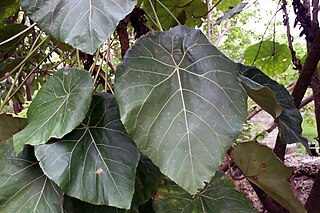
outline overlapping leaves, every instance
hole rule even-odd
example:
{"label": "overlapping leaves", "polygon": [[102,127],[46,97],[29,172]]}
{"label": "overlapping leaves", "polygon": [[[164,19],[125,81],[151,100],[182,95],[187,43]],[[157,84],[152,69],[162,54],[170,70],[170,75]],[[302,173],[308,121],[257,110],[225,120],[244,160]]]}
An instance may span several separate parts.
{"label": "overlapping leaves", "polygon": [[156,212],[178,213],[191,212],[203,213],[216,212],[228,212],[243,213],[256,212],[253,208],[251,203],[239,192],[234,189],[234,185],[230,179],[223,178],[223,173],[218,171],[211,181],[205,188],[204,190],[192,197],[185,191],[180,187],[171,181],[167,179],[164,180],[162,186],[158,191],[156,195],[156,199],[154,204]]}
{"label": "overlapping leaves", "polygon": [[90,203],[98,205],[106,205],[129,209],[131,202],[134,190],[136,168],[139,160],[139,152],[126,133],[119,116],[118,107],[113,97],[108,94],[94,95],[91,107],[84,121],[75,129],[60,140],[53,140],[47,144],[36,147],[36,157],[40,161],[40,165],[46,175],[56,183],[67,194],[71,196]]}
{"label": "overlapping leaves", "polygon": [[289,180],[293,173],[293,169],[285,166],[276,156],[271,149],[266,146],[262,145],[252,142],[242,143],[236,145],[230,154],[234,161],[248,179],[252,182],[258,186],[265,192],[275,200],[290,210],[290,212],[306,212],[306,211],[302,204],[295,197],[292,191],[290,185]]}
{"label": "overlapping leaves", "polygon": [[54,73],[54,75],[43,84],[37,95],[32,102],[27,113],[29,123],[27,127],[13,136],[15,149],[18,153],[22,150],[24,144],[39,145],[47,142],[51,137],[60,138],[71,131],[77,126],[79,125],[84,118],[89,108],[93,90],[93,81],[88,71],[80,69],[73,68],[71,69],[62,69]]}
{"label": "overlapping leaves", "polygon": [[[205,3],[201,0],[192,0],[194,1],[186,0],[173,1],[171,0],[162,0],[160,1],[151,1],[153,5],[157,12],[158,17],[162,27],[166,29],[173,27],[178,25],[178,24],[174,17],[182,24],[186,26],[193,27],[202,25],[202,17],[206,15],[207,11],[207,7]],[[142,0],[143,4],[143,7],[147,12],[150,15],[154,18],[154,13],[149,0]]]}
{"label": "overlapping leaves", "polygon": [[153,32],[139,40],[135,44],[125,57],[123,63],[118,67],[116,79],[116,96],[119,103],[122,120],[128,132],[143,153],[157,165],[163,173],[167,175],[191,194],[195,194],[199,188],[204,187],[204,181],[209,182],[212,176],[219,166],[225,152],[238,136],[247,113],[246,94],[237,78],[238,66],[226,57],[212,45],[200,31],[182,26],[179,26],[171,30],[163,33]]}
{"label": "overlapping leaves", "polygon": [[44,175],[39,166],[37,161],[34,157],[33,151],[33,147],[27,146],[25,150],[18,155],[14,154],[12,141],[9,140],[7,143],[0,146],[0,212],[4,213],[21,212],[60,212],[61,208],[62,192],[55,184]]}
{"label": "overlapping leaves", "polygon": [[41,29],[47,32],[57,39],[67,43],[85,52],[92,54],[114,31],[119,21],[123,19],[127,14],[131,12],[136,4],[136,0],[110,0],[98,1],[84,0],[80,1],[76,0],[70,0],[66,1],[62,0],[20,0],[20,5],[30,16],[34,21],[38,22]]}
{"label": "overlapping leaves", "polygon": [[[266,100],[260,105],[262,107],[272,115],[274,116],[276,124],[279,130],[280,136],[285,143],[294,143],[301,142],[309,151],[308,140],[301,135],[302,131],[301,125],[302,121],[301,115],[296,107],[295,107],[292,96],[289,93],[283,86],[270,78],[258,69],[255,67],[246,66],[239,64],[239,71],[242,76],[243,82],[249,86],[252,84],[259,84],[260,86],[267,87],[275,93],[276,100],[276,104],[272,99]],[[275,108],[278,102],[282,109],[280,116],[275,110],[280,107]],[[257,97],[263,97],[267,93],[263,93],[263,89],[257,92]],[[271,105],[272,107],[268,106],[268,102],[269,102],[272,101]],[[257,89],[261,89],[262,88],[258,86]],[[255,97],[251,96],[254,101]],[[251,86],[252,90],[254,88]]]}

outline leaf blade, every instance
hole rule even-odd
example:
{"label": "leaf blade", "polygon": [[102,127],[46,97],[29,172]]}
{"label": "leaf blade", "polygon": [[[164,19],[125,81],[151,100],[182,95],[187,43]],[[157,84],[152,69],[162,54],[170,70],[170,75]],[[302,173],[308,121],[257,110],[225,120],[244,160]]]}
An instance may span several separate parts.
{"label": "leaf blade", "polygon": [[28,212],[32,211],[41,212],[59,212],[61,208],[60,205],[63,195],[59,188],[45,176],[39,167],[38,163],[33,155],[33,147],[28,147],[21,153],[18,156],[14,153],[12,141],[9,140],[6,144],[2,144],[0,150],[0,182],[1,180],[0,189],[0,211],[5,213],[18,212]]}
{"label": "leaf blade", "polygon": [[26,11],[34,21],[38,22],[41,29],[47,32],[57,39],[67,43],[76,48],[87,53],[93,54],[96,50],[114,31],[119,21],[132,11],[136,4],[136,0],[118,0],[92,1],[88,0],[82,1],[73,0],[65,1],[61,0],[55,1],[49,0],[20,0],[20,4],[24,11]]}
{"label": "leaf blade", "polygon": [[116,80],[116,91],[115,95],[118,101],[122,120],[128,132],[143,153],[157,165],[163,173],[167,175],[191,194],[196,193],[198,189],[204,187],[204,181],[209,181],[212,175],[218,168],[224,153],[235,140],[242,128],[243,122],[246,116],[246,95],[237,77],[237,66],[214,47],[210,43],[200,31],[182,26],[178,26],[169,31],[162,33],[150,33],[138,41],[127,54],[123,63],[118,66]]}
{"label": "leaf blade", "polygon": [[45,143],[52,137],[60,138],[71,131],[82,122],[89,108],[89,104],[92,98],[93,86],[93,81],[88,71],[80,69],[73,68],[71,69],[62,69],[58,71],[42,86],[37,95],[32,102],[27,113],[29,123],[27,127],[13,136],[16,151],[19,152],[22,150],[24,144],[37,145]]}
{"label": "leaf blade", "polygon": [[38,146],[36,149],[36,157],[40,161],[40,165],[46,175],[51,179],[68,195],[92,204],[99,205],[107,205],[122,208],[129,209],[133,195],[136,169],[139,158],[139,152],[126,134],[124,128],[119,119],[118,108],[114,99],[111,95],[106,94],[94,95],[91,107],[84,122],[77,128],[60,140],[55,140],[50,143]]}
{"label": "leaf blade", "polygon": [[164,179],[161,187],[158,191],[156,195],[156,199],[154,205],[156,212],[180,213],[187,212],[207,213],[208,212],[235,212],[239,213],[252,212],[256,212],[253,208],[251,203],[239,192],[234,189],[234,185],[230,179],[224,178],[222,172],[218,171],[204,190],[194,196],[190,196],[188,193],[168,179]]}
{"label": "leaf blade", "polygon": [[258,186],[270,196],[278,202],[290,210],[290,212],[306,212],[304,207],[295,197],[292,191],[289,182],[289,180],[293,173],[293,169],[285,166],[275,155],[269,147],[253,142],[248,142],[246,143],[240,143],[235,146],[233,150],[231,150],[230,155],[234,160],[246,177],[249,180]]}

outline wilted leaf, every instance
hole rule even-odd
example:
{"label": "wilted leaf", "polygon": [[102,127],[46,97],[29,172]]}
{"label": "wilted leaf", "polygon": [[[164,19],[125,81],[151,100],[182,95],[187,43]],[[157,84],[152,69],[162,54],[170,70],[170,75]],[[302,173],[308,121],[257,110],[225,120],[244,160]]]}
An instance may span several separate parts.
{"label": "wilted leaf", "polygon": [[[301,125],[302,121],[302,118],[298,109],[295,107],[292,96],[289,93],[284,87],[283,85],[279,84],[275,81],[270,78],[258,69],[256,67],[252,67],[246,66],[239,64],[240,75],[242,75],[242,79],[246,78],[247,82],[251,80],[253,82],[269,88],[276,94],[276,98],[282,109],[282,111],[280,115],[274,118],[280,134],[280,136],[286,144],[299,142],[303,144],[309,152],[308,140],[301,135],[302,131]],[[270,102],[271,101],[261,99],[260,102],[256,102],[262,107],[273,116],[276,111],[272,112],[271,108],[276,107],[274,101]],[[267,95],[257,91],[258,96],[262,96]],[[250,95],[250,92],[247,93]],[[271,104],[269,107],[268,104]]]}
{"label": "wilted leaf", "polygon": [[36,159],[34,158],[33,147],[28,146],[18,155],[14,154],[12,141],[0,145],[0,213],[27,212],[37,212],[41,213],[56,212],[60,212],[61,207],[62,193],[58,187],[44,175],[40,168]]}
{"label": "wilted leaf", "polygon": [[182,26],[178,26],[167,32],[153,32],[136,42],[117,69],[116,80],[116,97],[120,106],[121,117],[128,132],[143,153],[165,174],[190,193],[195,194],[199,188],[204,187],[204,181],[209,182],[213,174],[218,168],[226,150],[233,144],[242,129],[243,122],[247,114],[246,95],[237,77],[238,65],[231,61],[212,45],[200,31]]}
{"label": "wilted leaf", "polygon": [[67,43],[84,52],[93,54],[99,46],[113,33],[119,21],[132,11],[136,4],[136,0],[111,0],[97,1],[85,0],[81,1],[75,0],[70,0],[66,1],[62,0],[20,0],[20,5],[34,21],[38,22],[41,29],[47,32],[57,39]]}
{"label": "wilted leaf", "polygon": [[36,155],[45,174],[52,180],[57,183],[64,192],[70,196],[75,197],[86,202],[98,205],[107,205],[116,207],[129,209],[134,191],[135,175],[139,157],[139,152],[131,140],[127,135],[123,126],[120,120],[117,104],[112,96],[108,94],[102,94],[94,97],[88,114],[82,124],[60,140],[54,140],[47,144],[36,147]]}
{"label": "wilted leaf", "polygon": [[37,145],[45,143],[52,137],[56,138],[60,138],[71,131],[77,126],[79,125],[84,118],[89,108],[93,90],[93,81],[90,75],[90,73],[85,70],[73,68],[71,69],[62,69],[54,73],[41,88],[32,102],[27,113],[29,123],[27,127],[13,136],[15,149],[19,153],[22,149],[24,144]]}
{"label": "wilted leaf", "polygon": [[27,119],[19,118],[11,116],[13,115],[5,114],[0,114],[0,142],[4,141],[7,139],[11,137],[16,133],[23,129],[28,123]]}
{"label": "wilted leaf", "polygon": [[279,74],[286,71],[291,62],[291,56],[290,51],[287,45],[278,43],[278,42],[266,40],[251,46],[246,49],[244,55],[246,65],[252,65],[256,66],[262,70],[269,75]]}
{"label": "wilted leaf", "polygon": [[162,186],[157,193],[156,198],[154,204],[156,212],[160,213],[164,212],[169,213],[187,213],[191,212],[198,213],[213,213],[226,212],[241,213],[258,212],[252,208],[252,204],[248,201],[246,197],[239,192],[234,189],[235,188],[231,180],[223,177],[223,173],[219,171],[215,175],[209,184],[205,188],[204,190],[193,196],[190,196],[188,193],[168,179],[165,179]]}
{"label": "wilted leaf", "polygon": [[306,212],[305,208],[303,206],[294,196],[291,190],[289,180],[293,173],[293,169],[285,166],[282,161],[278,159],[271,149],[266,146],[257,143],[251,142],[237,144],[230,154],[234,161],[247,178],[256,185],[258,186],[271,197],[278,202],[288,209],[293,213]]}

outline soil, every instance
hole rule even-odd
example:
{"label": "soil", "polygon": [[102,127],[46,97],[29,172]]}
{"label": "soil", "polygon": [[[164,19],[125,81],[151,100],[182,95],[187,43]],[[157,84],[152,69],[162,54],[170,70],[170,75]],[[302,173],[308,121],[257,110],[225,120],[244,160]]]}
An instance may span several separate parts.
{"label": "soil", "polygon": [[[320,157],[315,157],[304,154],[298,153],[296,152],[297,150],[296,144],[291,144],[287,146],[285,160],[284,164],[294,169],[294,174],[289,181],[294,194],[302,204],[305,204],[311,190],[314,180],[315,176],[318,171],[320,167]],[[258,211],[263,213],[268,212],[262,205],[254,190],[253,190],[251,186],[246,179],[241,180],[234,180],[237,189],[241,192],[250,200],[251,200],[254,206]],[[265,112],[263,111],[256,115],[252,120],[258,127],[262,125],[267,126],[273,122],[273,118]],[[275,142],[278,131],[275,129],[261,142],[273,149]]]}

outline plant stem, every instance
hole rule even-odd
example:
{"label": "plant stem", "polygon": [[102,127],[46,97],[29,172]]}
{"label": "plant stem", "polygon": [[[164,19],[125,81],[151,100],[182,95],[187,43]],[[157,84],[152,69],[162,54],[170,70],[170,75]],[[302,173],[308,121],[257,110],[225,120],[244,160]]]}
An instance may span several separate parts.
{"label": "plant stem", "polygon": [[170,14],[177,23],[179,25],[181,25],[180,21],[179,21],[173,13],[162,3],[160,2],[162,1],[156,0],[166,11]]}
{"label": "plant stem", "polygon": [[11,37],[6,40],[5,40],[1,42],[0,41],[0,46],[11,41],[20,36],[31,29],[37,24],[35,23],[34,23],[27,28],[18,33]]}
{"label": "plant stem", "polygon": [[80,50],[76,49],[76,54],[78,67],[81,68],[80,56],[79,51]]}
{"label": "plant stem", "polygon": [[[30,50],[26,57],[20,62],[18,66],[17,66],[8,74],[2,79],[4,79],[8,77],[13,73],[19,68],[19,71],[17,75],[16,74],[16,78],[3,102],[0,107],[0,111],[1,113],[4,108],[4,107],[10,99],[8,98],[11,97],[10,94],[12,92],[14,85],[16,82],[18,77],[23,69],[23,67],[25,63],[38,49],[49,37],[50,36],[46,36],[35,48],[35,45],[38,40],[41,36],[41,34],[39,34],[39,35],[30,49]],[[0,80],[1,82],[1,78]]]}
{"label": "plant stem", "polygon": [[156,17],[157,26],[162,33],[163,29],[158,17],[157,13],[152,2],[150,1],[152,0],[149,0],[149,2],[151,6],[154,13],[155,19]]}

